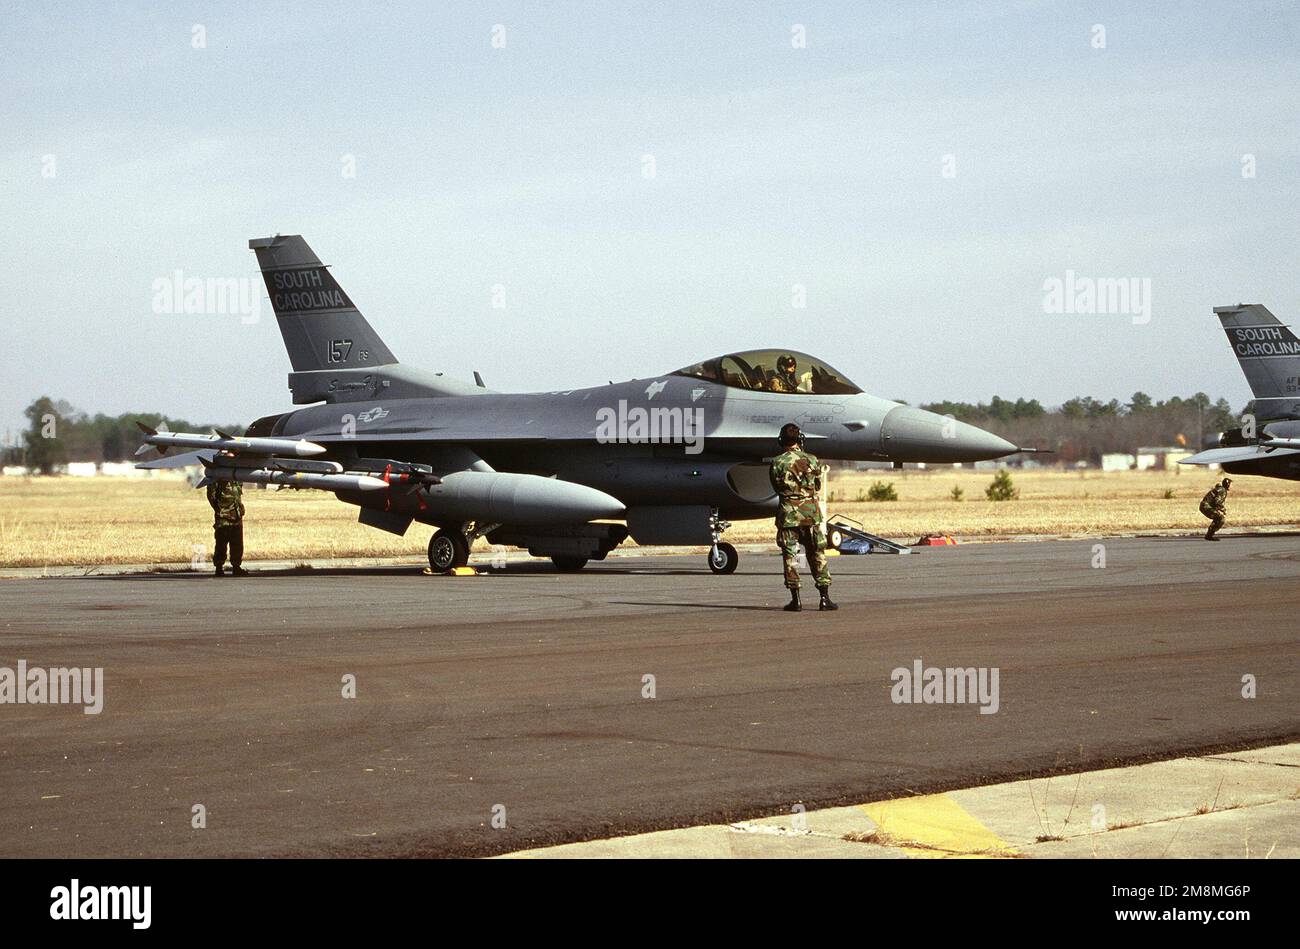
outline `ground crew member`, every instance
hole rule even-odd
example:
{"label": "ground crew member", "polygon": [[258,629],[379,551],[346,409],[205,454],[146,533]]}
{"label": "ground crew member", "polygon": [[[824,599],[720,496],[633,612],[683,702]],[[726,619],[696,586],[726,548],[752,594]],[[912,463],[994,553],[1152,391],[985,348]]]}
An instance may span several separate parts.
{"label": "ground crew member", "polygon": [[1212,520],[1205,536],[1205,540],[1214,541],[1220,540],[1213,535],[1223,527],[1227,516],[1226,507],[1226,501],[1231,479],[1226,477],[1208,491],[1200,503],[1200,511],[1206,517]]}
{"label": "ground crew member", "polygon": [[211,481],[207,487],[207,498],[214,512],[214,530],[215,546],[213,558],[216,576],[223,576],[228,550],[232,576],[245,576],[248,572],[242,568],[243,546],[242,522],[245,510],[242,500],[242,488],[237,481]]}
{"label": "ground crew member", "polygon": [[776,359],[776,372],[770,381],[769,391],[777,393],[798,393],[798,381],[796,375],[797,363],[793,355],[785,354]]}
{"label": "ground crew member", "polygon": [[779,508],[776,518],[777,542],[782,552],[785,584],[791,593],[791,601],[783,608],[788,611],[801,611],[800,582],[796,562],[799,546],[803,546],[820,595],[819,610],[835,610],[839,608],[829,597],[829,587],[831,582],[826,553],[826,543],[818,501],[821,487],[821,466],[817,458],[803,450],[803,436],[797,424],[787,423],[780,431],[778,442],[783,450],[773,461],[769,472],[772,485],[779,497]]}

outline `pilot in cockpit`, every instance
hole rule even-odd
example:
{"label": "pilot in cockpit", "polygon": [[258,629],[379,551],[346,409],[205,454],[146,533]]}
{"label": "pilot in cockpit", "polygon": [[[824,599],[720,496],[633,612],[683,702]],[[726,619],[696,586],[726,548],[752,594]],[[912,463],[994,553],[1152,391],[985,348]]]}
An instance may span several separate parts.
{"label": "pilot in cockpit", "polygon": [[769,391],[776,393],[795,393],[799,391],[798,381],[796,376],[797,362],[793,355],[784,354],[776,360],[776,371],[769,383]]}

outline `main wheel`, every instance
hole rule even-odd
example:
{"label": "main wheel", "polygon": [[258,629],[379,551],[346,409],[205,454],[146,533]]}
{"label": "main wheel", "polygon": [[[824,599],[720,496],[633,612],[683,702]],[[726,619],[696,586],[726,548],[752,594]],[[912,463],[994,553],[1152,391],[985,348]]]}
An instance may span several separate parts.
{"label": "main wheel", "polygon": [[551,558],[554,564],[560,571],[567,572],[575,572],[584,568],[588,562],[588,559],[574,556],[568,556],[556,555]]}
{"label": "main wheel", "polygon": [[469,545],[464,536],[458,531],[451,531],[443,529],[436,532],[429,542],[428,557],[431,569],[436,573],[450,573],[454,568],[466,566],[469,555]]}
{"label": "main wheel", "polygon": [[729,543],[721,542],[716,545],[716,551],[711,548],[708,558],[709,569],[716,574],[731,574],[736,570],[738,563],[738,553],[735,547]]}

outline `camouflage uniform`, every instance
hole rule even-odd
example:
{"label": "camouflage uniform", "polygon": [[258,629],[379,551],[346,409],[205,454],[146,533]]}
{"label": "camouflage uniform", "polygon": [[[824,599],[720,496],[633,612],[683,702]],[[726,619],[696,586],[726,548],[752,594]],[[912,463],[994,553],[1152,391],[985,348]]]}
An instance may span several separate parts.
{"label": "camouflage uniform", "polygon": [[215,569],[220,572],[227,558],[227,548],[232,567],[237,571],[241,568],[243,551],[242,521],[245,511],[242,501],[242,487],[237,481],[214,481],[207,486],[207,499],[214,512],[214,528],[215,546],[213,560]]}
{"label": "camouflage uniform", "polygon": [[801,588],[796,563],[799,545],[804,547],[817,587],[826,589],[831,583],[826,554],[826,539],[822,528],[818,499],[821,486],[821,466],[817,458],[795,446],[776,457],[771,465],[770,477],[773,488],[780,497],[780,506],[776,518],[777,542],[782,552],[786,588],[793,591]]}
{"label": "camouflage uniform", "polygon": [[1205,495],[1200,504],[1200,510],[1203,515],[1212,520],[1205,539],[1212,539],[1215,533],[1223,527],[1226,519],[1226,500],[1228,493],[1228,489],[1223,483],[1218,483]]}

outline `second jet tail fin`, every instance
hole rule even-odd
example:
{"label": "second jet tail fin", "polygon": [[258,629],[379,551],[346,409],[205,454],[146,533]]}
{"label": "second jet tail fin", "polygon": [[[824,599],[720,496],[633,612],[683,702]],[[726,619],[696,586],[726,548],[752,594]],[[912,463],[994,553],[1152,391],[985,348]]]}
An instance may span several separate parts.
{"label": "second jet tail fin", "polygon": [[1219,318],[1254,396],[1256,416],[1260,419],[1300,418],[1300,340],[1264,306],[1259,304],[1215,307],[1214,311]]}

